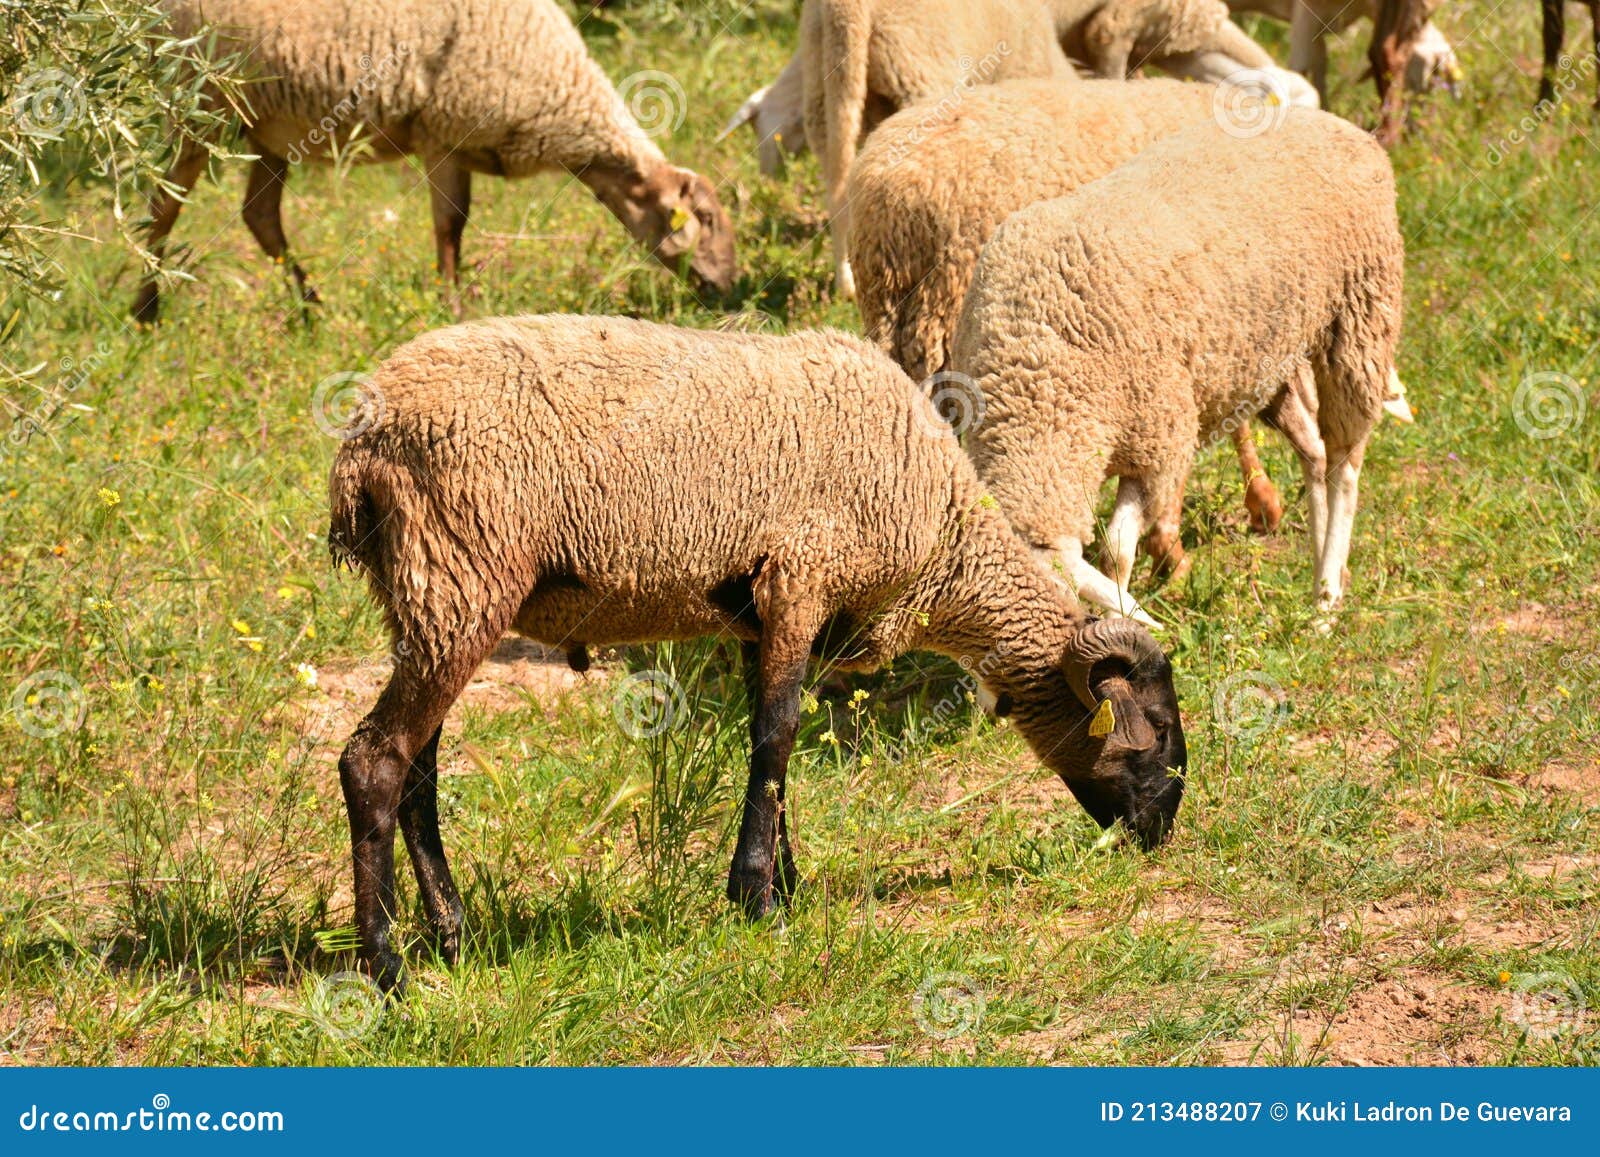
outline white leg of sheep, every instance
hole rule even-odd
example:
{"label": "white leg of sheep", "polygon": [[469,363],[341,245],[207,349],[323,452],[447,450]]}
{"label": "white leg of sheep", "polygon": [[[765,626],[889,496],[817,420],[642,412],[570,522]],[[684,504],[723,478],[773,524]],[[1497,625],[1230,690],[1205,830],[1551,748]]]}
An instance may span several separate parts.
{"label": "white leg of sheep", "polygon": [[1083,554],[1083,544],[1075,538],[1065,536],[1057,540],[1053,548],[1036,548],[1035,552],[1042,566],[1077,596],[1110,613],[1135,620],[1153,628],[1159,628],[1159,623],[1143,609],[1129,593],[1087,561]]}
{"label": "white leg of sheep", "polygon": [[1337,608],[1344,595],[1346,565],[1350,551],[1360,468],[1365,445],[1364,441],[1349,449],[1330,453],[1328,476],[1327,524],[1318,571],[1318,606],[1325,611]]}

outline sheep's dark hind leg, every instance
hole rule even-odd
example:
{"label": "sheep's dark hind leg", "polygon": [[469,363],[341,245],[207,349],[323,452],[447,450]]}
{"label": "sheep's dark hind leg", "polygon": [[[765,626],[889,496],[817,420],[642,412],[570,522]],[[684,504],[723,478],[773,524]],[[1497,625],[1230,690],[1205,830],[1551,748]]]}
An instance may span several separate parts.
{"label": "sheep's dark hind leg", "polygon": [[463,907],[448,866],[439,827],[437,796],[437,751],[442,728],[437,728],[411,762],[398,811],[399,825],[410,855],[421,898],[441,956],[447,964],[454,965],[458,958],[463,917]]}
{"label": "sheep's dark hind leg", "polygon": [[276,261],[285,262],[294,279],[303,310],[320,302],[318,295],[309,285],[304,269],[288,255],[288,245],[281,218],[281,201],[288,167],[286,159],[262,150],[251,168],[242,213],[243,219],[267,256]]}
{"label": "sheep's dark hind leg", "polygon": [[[158,187],[152,195],[150,203],[151,224],[146,245],[158,262],[164,257],[166,240],[181,211],[184,202],[178,198],[189,194],[205,167],[208,152],[201,143],[185,139],[178,156],[166,175],[166,182],[178,191]],[[159,281],[152,271],[141,284],[131,311],[136,321],[143,323],[155,323],[159,314]]]}
{"label": "sheep's dark hind leg", "polygon": [[459,318],[462,312],[459,289],[460,273],[460,247],[470,208],[470,173],[451,156],[429,158],[427,167],[438,271],[446,286],[452,311]]}
{"label": "sheep's dark hind leg", "polygon": [[[1600,73],[1600,0],[1591,0],[1590,9],[1595,62],[1597,67],[1597,73]],[[1600,79],[1597,79],[1597,88],[1595,108],[1600,111]]]}
{"label": "sheep's dark hind leg", "polygon": [[1539,103],[1554,102],[1555,97],[1554,79],[1559,67],[1559,60],[1565,37],[1564,15],[1564,0],[1542,0],[1542,18],[1543,67],[1539,90]]}
{"label": "sheep's dark hind leg", "polygon": [[[515,607],[492,609],[478,633],[453,640],[448,655],[425,661],[416,647],[401,649],[402,659],[371,712],[362,721],[340,758],[340,775],[351,832],[356,919],[363,961],[384,991],[398,991],[403,985],[401,957],[389,940],[395,909],[394,839],[397,823],[409,809],[405,832],[429,915],[436,925],[442,923],[430,904],[438,902],[446,923],[458,906],[438,835],[434,773],[438,732],[447,712],[508,625]],[[408,802],[407,788],[421,788]]]}
{"label": "sheep's dark hind leg", "polygon": [[784,814],[786,771],[798,728],[800,693],[809,653],[810,636],[800,640],[794,631],[775,630],[768,626],[759,645],[745,645],[746,683],[751,693],[751,752],[750,772],[739,835],[729,875],[728,896],[754,920],[772,913],[776,898],[786,898],[794,889],[796,870],[788,844]]}

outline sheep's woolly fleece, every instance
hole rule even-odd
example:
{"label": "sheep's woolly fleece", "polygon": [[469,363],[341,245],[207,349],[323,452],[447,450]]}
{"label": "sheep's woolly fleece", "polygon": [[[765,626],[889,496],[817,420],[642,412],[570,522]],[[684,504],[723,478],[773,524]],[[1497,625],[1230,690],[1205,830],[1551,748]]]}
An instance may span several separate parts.
{"label": "sheep's woolly fleece", "polygon": [[1107,475],[1140,481],[1146,526],[1177,507],[1197,445],[1261,410],[1307,369],[1315,375],[1314,411],[1330,464],[1358,457],[1384,403],[1400,328],[1404,248],[1396,220],[1394,174],[1385,153],[1365,132],[1329,114],[1288,109],[1281,127],[1244,140],[1206,123],[1154,144],[1114,172],[1068,196],[1021,209],[998,229],[983,253],[957,331],[955,366],[975,379],[984,415],[966,442],[980,473],[1021,534],[1038,547],[1092,540],[1095,497]]}
{"label": "sheep's woolly fleece", "polygon": [[406,701],[459,688],[508,627],[556,647],[721,635],[800,644],[845,667],[871,667],[913,646],[963,658],[990,691],[1012,698],[1017,726],[1056,771],[1082,770],[1089,708],[1070,680],[1089,676],[1074,647],[1087,619],[1070,594],[1040,568],[981,485],[953,436],[912,382],[879,351],[859,340],[825,330],[782,337],[697,332],[617,318],[548,316],[478,321],[433,332],[404,345],[379,368],[332,471],[330,549],[366,573],[399,641],[397,675]]}
{"label": "sheep's woolly fleece", "polygon": [[648,169],[663,159],[659,149],[622,108],[617,93],[565,13],[551,0],[206,0],[163,0],[175,31],[186,36],[207,23],[220,31],[227,45],[247,49],[253,82],[244,89],[252,138],[281,157],[320,156],[359,128],[377,160],[404,154],[456,154],[467,167],[509,177],[596,164],[631,170]]}
{"label": "sheep's woolly fleece", "polygon": [[1273,69],[1273,58],[1232,21],[1227,4],[1217,0],[1055,0],[1057,10],[1077,18],[1069,25],[1060,26],[1068,54],[1086,61],[1102,78],[1121,79],[1143,64],[1161,64],[1199,53],[1220,53],[1244,68]]}
{"label": "sheep's woolly fleece", "polygon": [[860,138],[885,117],[916,101],[960,93],[969,88],[1012,77],[1055,77],[1066,82],[1076,77],[1059,44],[1048,9],[1041,3],[999,3],[988,0],[807,0],[802,13],[800,36],[806,137],[822,164],[839,287],[845,297],[854,292],[845,248],[849,211],[844,189]]}
{"label": "sheep's woolly fleece", "polygon": [[1073,85],[1019,79],[971,91],[954,107],[923,106],[907,109],[886,121],[867,143],[851,173],[848,196],[853,208],[849,246],[857,279],[858,302],[867,334],[918,381],[946,369],[960,311],[983,245],[1007,216],[1026,205],[1064,195],[1112,171],[1152,142],[1210,117],[1214,89],[1174,80],[1092,81]]}

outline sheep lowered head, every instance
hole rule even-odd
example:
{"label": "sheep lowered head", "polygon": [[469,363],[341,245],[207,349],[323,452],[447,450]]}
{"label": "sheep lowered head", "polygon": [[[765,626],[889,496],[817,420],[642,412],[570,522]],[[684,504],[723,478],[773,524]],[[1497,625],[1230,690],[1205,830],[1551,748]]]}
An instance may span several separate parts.
{"label": "sheep lowered head", "polygon": [[1129,619],[1090,619],[1072,638],[1060,663],[1061,682],[1039,681],[1001,699],[996,713],[1008,714],[1042,760],[1062,778],[1069,790],[1096,822],[1107,829],[1119,820],[1146,850],[1161,844],[1170,832],[1183,794],[1187,752],[1170,662],[1145,628]]}
{"label": "sheep lowered head", "polygon": [[650,179],[642,207],[641,237],[660,262],[676,270],[685,254],[689,254],[689,271],[698,279],[721,294],[730,290],[737,274],[732,223],[709,181],[691,170],[665,166]]}

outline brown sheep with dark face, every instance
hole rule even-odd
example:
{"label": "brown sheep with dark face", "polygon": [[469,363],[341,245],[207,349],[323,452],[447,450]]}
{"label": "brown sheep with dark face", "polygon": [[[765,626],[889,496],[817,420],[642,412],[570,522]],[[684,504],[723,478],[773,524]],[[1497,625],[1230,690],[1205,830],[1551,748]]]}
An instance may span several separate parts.
{"label": "brown sheep with dark face", "polygon": [[352,829],[357,917],[365,960],[385,987],[399,983],[401,963],[389,943],[395,824],[405,835],[426,909],[447,958],[457,952],[462,914],[438,833],[434,768],[441,721],[475,669],[509,628],[561,649],[724,634],[741,642],[752,706],[750,779],[727,891],[753,917],[788,897],[798,878],[784,827],[785,776],[808,658],[868,670],[913,647],[956,656],[1100,824],[1123,821],[1145,847],[1167,836],[1180,801],[1187,756],[1169,662],[1144,629],[1125,620],[1094,620],[1038,565],[982,488],[955,438],[914,384],[877,349],[830,331],[777,337],[698,332],[621,319],[555,316],[499,319],[440,330],[405,345],[380,367],[332,471],[330,549],[368,576],[397,641],[395,674],[341,756],[340,771]]}

